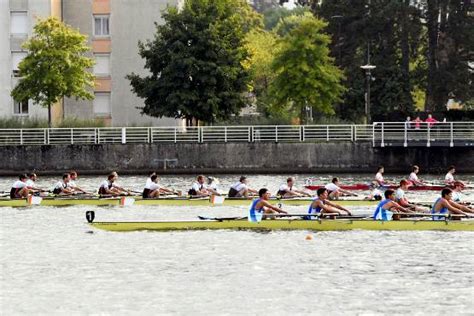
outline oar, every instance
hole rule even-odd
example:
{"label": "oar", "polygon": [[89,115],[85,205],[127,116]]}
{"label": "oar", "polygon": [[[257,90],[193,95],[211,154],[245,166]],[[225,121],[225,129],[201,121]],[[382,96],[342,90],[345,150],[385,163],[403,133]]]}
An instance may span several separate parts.
{"label": "oar", "polygon": [[[324,214],[264,214],[264,216],[269,217],[305,217],[307,216],[312,217],[316,217],[321,218],[325,216],[335,216],[339,219],[362,219],[366,218],[365,216],[351,215],[353,216],[345,215],[340,215],[337,213],[328,213]],[[199,219],[204,220],[214,220],[218,221],[231,220],[241,220],[248,219],[248,217],[247,216],[243,217],[214,217],[198,216]]]}

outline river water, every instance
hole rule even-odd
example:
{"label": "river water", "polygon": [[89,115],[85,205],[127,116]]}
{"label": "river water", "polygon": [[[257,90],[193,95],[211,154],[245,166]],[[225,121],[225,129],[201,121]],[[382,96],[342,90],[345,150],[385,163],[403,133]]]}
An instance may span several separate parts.
{"label": "river water", "polygon": [[[187,315],[255,315],[260,314],[371,315],[394,314],[439,315],[448,313],[474,315],[474,232],[373,232],[367,231],[331,232],[281,231],[266,233],[242,231],[139,232],[117,233],[95,230],[86,225],[84,215],[87,210],[95,210],[97,220],[156,220],[195,219],[197,215],[245,215],[247,207],[174,207],[134,205],[130,207],[90,207],[83,206],[61,207],[1,208],[0,254],[1,272],[0,310],[2,315],[123,315],[127,314],[142,315],[170,314]],[[268,186],[273,192],[287,176],[257,175],[249,178],[255,187]],[[191,176],[163,176],[162,183],[184,188],[191,182]],[[81,177],[77,183],[87,189],[96,188],[103,177]],[[140,189],[144,177],[122,177],[119,184]],[[369,175],[344,176],[348,183],[369,180]],[[412,195],[412,199],[431,200],[436,197],[436,192]],[[14,178],[0,178],[0,190],[8,190]],[[235,180],[236,176],[220,176],[222,188]],[[54,184],[53,178],[43,178],[37,184],[45,186]],[[305,207],[290,207],[288,211],[299,212]],[[467,191],[464,196],[472,200],[474,192]],[[300,187],[307,175],[298,175]],[[462,176],[468,182],[474,182],[474,176]]]}

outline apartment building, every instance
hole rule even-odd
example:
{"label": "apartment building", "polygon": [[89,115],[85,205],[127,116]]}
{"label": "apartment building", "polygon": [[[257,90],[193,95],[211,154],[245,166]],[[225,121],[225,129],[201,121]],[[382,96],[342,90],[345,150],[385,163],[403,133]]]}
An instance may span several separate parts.
{"label": "apartment building", "polygon": [[104,121],[108,126],[145,125],[153,125],[170,126],[180,124],[181,121],[169,118],[159,119],[141,115],[138,107],[143,106],[143,100],[133,95],[129,82],[124,76],[132,72],[145,75],[144,61],[138,54],[138,40],[152,39],[155,32],[155,22],[162,23],[161,12],[169,5],[177,5],[177,0],[0,0],[0,67],[5,70],[0,73],[0,116],[7,116],[47,118],[47,110],[30,102],[16,102],[9,94],[18,81],[18,65],[27,53],[21,49],[21,43],[31,34],[35,21],[39,17],[56,16],[88,37],[91,53],[96,62],[92,70],[96,77],[94,92],[95,100],[89,101],[67,98],[52,108],[54,122],[66,117],[74,117],[82,119],[95,119]]}

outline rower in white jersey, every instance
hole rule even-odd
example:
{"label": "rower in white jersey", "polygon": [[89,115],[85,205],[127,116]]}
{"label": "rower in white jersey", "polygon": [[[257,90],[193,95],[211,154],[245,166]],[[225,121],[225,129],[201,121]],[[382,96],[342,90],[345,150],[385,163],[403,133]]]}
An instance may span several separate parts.
{"label": "rower in white jersey", "polygon": [[286,179],[286,184],[284,184],[280,185],[277,195],[282,197],[283,198],[290,198],[306,196],[312,196],[309,193],[301,190],[296,190],[298,189],[294,188],[295,179],[294,177],[290,177]]}
{"label": "rower in white jersey", "polygon": [[384,167],[383,166],[379,166],[373,182],[376,186],[385,186],[390,185],[384,179],[383,175],[384,171]]}
{"label": "rower in white jersey", "polygon": [[127,195],[131,195],[132,192],[117,185],[116,182],[118,178],[118,176],[117,172],[112,172],[108,175],[107,180],[106,180],[102,182],[99,188],[98,194],[102,196],[112,196]]}
{"label": "rower in white jersey", "polygon": [[28,178],[26,174],[22,174],[19,176],[19,180],[15,181],[12,186],[10,192],[10,198],[12,199],[27,198],[32,191],[30,187],[26,183]]}
{"label": "rower in white jersey", "polygon": [[241,176],[238,182],[235,183],[230,187],[228,195],[229,198],[238,197],[243,197],[247,198],[251,196],[253,196],[258,193],[257,190],[249,188],[248,185],[248,181],[246,177],[245,176]]}
{"label": "rower in white jersey", "polygon": [[205,179],[204,175],[200,175],[196,178],[196,182],[194,182],[191,188],[188,192],[188,194],[192,197],[203,197],[210,196],[211,194],[207,189],[205,183]]}
{"label": "rower in white jersey", "polygon": [[399,205],[408,209],[412,211],[419,212],[427,212],[428,210],[429,209],[414,204],[409,202],[407,198],[405,197],[405,193],[408,189],[409,183],[407,180],[402,180],[401,179],[399,188],[396,190],[395,195],[396,201]]}
{"label": "rower in white jersey", "polygon": [[358,196],[357,194],[346,190],[341,189],[339,186],[339,179],[335,176],[332,180],[332,182],[325,185],[325,189],[327,190],[329,199],[331,200],[335,200],[340,199],[338,198],[345,195],[348,196]]}
{"label": "rower in white jersey", "polygon": [[412,171],[409,176],[409,178],[408,180],[413,184],[411,185],[417,186],[424,185],[423,181],[422,180],[418,178],[417,174],[418,174],[420,169],[419,168],[417,165],[413,165],[412,170]]}
{"label": "rower in white jersey", "polygon": [[450,185],[455,182],[454,176],[455,170],[455,166],[451,165],[448,169],[448,171],[445,176],[445,184]]}
{"label": "rower in white jersey", "polygon": [[156,175],[156,172],[152,171],[154,172],[149,172],[148,177],[146,181],[145,188],[151,186],[152,184],[151,176],[152,177],[154,175]]}
{"label": "rower in white jersey", "polygon": [[174,194],[181,195],[180,193],[167,188],[165,188],[158,184],[159,179],[158,175],[154,174],[149,178],[150,181],[147,180],[145,187],[142,193],[142,197],[145,198],[157,198],[161,196],[162,195]]}
{"label": "rower in white jersey", "polygon": [[69,173],[70,177],[69,186],[75,193],[80,193],[87,194],[88,192],[77,186],[76,182],[78,178],[78,175],[76,171],[75,170],[71,170]]}
{"label": "rower in white jersey", "polygon": [[53,189],[53,194],[60,195],[69,195],[74,194],[74,190],[70,187],[69,186],[70,177],[69,173],[64,173],[62,176],[62,181],[57,182]]}
{"label": "rower in white jersey", "polygon": [[210,177],[207,177],[207,182],[206,189],[212,194],[220,196],[221,194],[218,189],[218,182],[217,178],[208,176]]}

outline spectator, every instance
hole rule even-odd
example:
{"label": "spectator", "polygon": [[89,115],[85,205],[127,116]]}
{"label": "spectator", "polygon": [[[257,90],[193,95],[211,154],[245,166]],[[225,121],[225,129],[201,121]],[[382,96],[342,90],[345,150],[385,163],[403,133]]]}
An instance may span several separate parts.
{"label": "spectator", "polygon": [[411,127],[411,117],[409,116],[407,116],[405,123],[405,127],[408,129],[412,128]]}
{"label": "spectator", "polygon": [[429,128],[433,127],[434,124],[438,122],[440,122],[431,116],[433,115],[432,114],[428,114],[428,118],[424,121],[427,123]]}
{"label": "spectator", "polygon": [[415,124],[415,129],[420,129],[422,121],[418,115],[414,121],[413,121]]}

